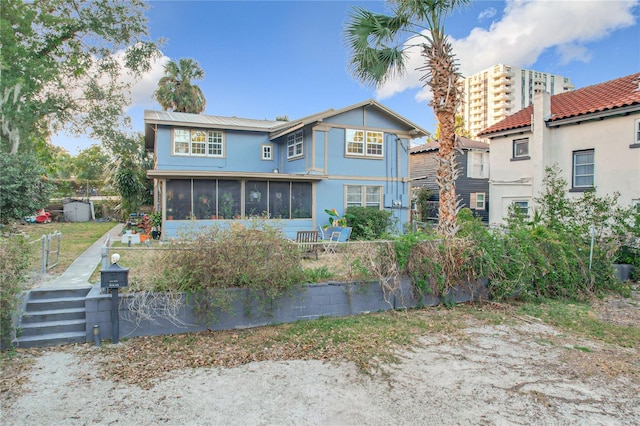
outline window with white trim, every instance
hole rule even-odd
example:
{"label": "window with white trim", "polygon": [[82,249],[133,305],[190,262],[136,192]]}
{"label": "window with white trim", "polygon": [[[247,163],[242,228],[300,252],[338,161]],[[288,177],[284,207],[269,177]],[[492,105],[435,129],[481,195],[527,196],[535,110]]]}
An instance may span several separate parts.
{"label": "window with white trim", "polygon": [[518,212],[524,216],[527,217],[529,216],[529,201],[514,201],[513,203],[515,211]]}
{"label": "window with white trim", "polygon": [[173,129],[173,155],[197,156],[220,157],[224,157],[224,139],[223,132],[219,131],[196,129]]}
{"label": "window with white trim", "polygon": [[573,188],[590,188],[594,186],[594,150],[573,151]]}
{"label": "window with white trim", "polygon": [[473,151],[469,150],[467,154],[467,177],[472,178],[489,178],[489,152],[481,151]]}
{"label": "window with white trim", "polygon": [[261,147],[261,160],[272,160],[273,158],[273,148],[272,144],[262,144]]}
{"label": "window with white trim", "polygon": [[635,135],[634,140],[632,144],[632,147],[636,147],[640,146],[640,119],[637,119],[635,122]]}
{"label": "window with white trim", "polygon": [[529,140],[528,138],[524,138],[518,139],[513,140],[513,158],[529,158],[529,152],[528,148]]}
{"label": "window with white trim", "polygon": [[174,150],[174,154],[179,155],[189,155],[190,151],[190,134],[189,130],[179,129],[174,129],[173,134],[174,142],[173,146]]}
{"label": "window with white trim", "polygon": [[348,185],[346,188],[346,207],[356,206],[359,207],[364,207],[381,208],[382,195],[381,197],[382,190],[382,186]]}
{"label": "window with white trim", "polygon": [[345,134],[345,154],[349,156],[384,157],[384,132],[368,131],[352,129],[346,129]]}
{"label": "window with white trim", "polygon": [[485,210],[486,198],[486,193],[471,193],[470,196],[470,209],[477,210]]}
{"label": "window with white trim", "polygon": [[288,135],[287,142],[287,159],[297,158],[303,156],[303,132],[304,131],[300,130],[296,132]]}

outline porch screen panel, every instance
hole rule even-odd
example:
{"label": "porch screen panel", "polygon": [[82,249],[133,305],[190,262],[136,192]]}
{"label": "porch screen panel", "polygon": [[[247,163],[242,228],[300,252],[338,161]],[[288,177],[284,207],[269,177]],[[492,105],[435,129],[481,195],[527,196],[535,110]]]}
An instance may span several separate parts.
{"label": "porch screen panel", "polygon": [[292,219],[301,218],[311,218],[312,198],[312,183],[296,182],[291,184],[291,199]]}
{"label": "porch screen panel", "polygon": [[269,208],[270,218],[277,219],[290,219],[290,182],[269,182]]}
{"label": "porch screen panel", "polygon": [[228,180],[218,180],[218,217],[224,219],[233,219],[240,216],[241,206],[241,185],[240,181]]}
{"label": "porch screen panel", "polygon": [[267,204],[268,200],[267,187],[267,181],[247,181],[245,184],[245,215],[250,216],[262,216],[268,212]]}
{"label": "porch screen panel", "polygon": [[193,213],[197,219],[217,219],[217,200],[216,181],[214,180],[197,179],[193,181],[193,192],[194,206]]}
{"label": "porch screen panel", "polygon": [[179,179],[168,180],[166,184],[167,188],[167,220],[184,220],[191,215],[192,206],[191,189],[191,180]]}

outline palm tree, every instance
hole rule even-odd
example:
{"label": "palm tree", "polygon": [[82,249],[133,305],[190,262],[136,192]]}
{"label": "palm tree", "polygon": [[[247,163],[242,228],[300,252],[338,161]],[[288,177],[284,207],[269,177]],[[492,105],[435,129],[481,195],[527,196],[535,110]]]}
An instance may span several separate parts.
{"label": "palm tree", "polygon": [[[425,73],[421,78],[431,90],[433,95],[430,105],[434,110],[440,129],[439,165],[437,173],[437,180],[440,195],[438,233],[446,237],[453,237],[458,229],[456,218],[460,202],[456,194],[455,181],[459,174],[455,155],[457,142],[455,130],[455,116],[461,97],[458,84],[461,78],[451,45],[444,31],[444,18],[459,6],[469,3],[469,0],[388,0],[393,9],[393,15],[376,14],[361,8],[354,8],[346,29],[346,36],[350,51],[351,73],[362,82],[379,86],[397,73],[401,74],[405,71],[406,50],[418,45],[425,60],[424,66],[417,69]],[[405,44],[402,34],[411,37]]]}
{"label": "palm tree", "polygon": [[176,62],[170,61],[164,66],[165,76],[160,79],[154,97],[165,111],[185,112],[198,114],[205,110],[206,101],[203,93],[199,86],[191,84],[191,80],[202,80],[205,75],[198,62],[193,59],[187,58],[183,58]]}

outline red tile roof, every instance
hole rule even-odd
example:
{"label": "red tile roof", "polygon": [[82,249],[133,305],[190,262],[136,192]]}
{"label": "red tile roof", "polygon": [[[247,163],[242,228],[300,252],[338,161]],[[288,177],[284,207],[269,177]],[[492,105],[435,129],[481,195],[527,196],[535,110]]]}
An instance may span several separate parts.
{"label": "red tile roof", "polygon": [[[599,112],[613,110],[617,108],[640,104],[640,72],[606,82],[551,96],[551,119],[547,122]],[[530,126],[534,106],[531,105],[480,132],[479,136],[487,136],[493,133]]]}

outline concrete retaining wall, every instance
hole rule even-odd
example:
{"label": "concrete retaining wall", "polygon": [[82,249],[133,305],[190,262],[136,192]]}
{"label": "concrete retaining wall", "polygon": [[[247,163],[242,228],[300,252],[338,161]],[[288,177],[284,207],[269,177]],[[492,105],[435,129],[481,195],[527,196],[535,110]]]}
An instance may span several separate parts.
{"label": "concrete retaining wall", "polygon": [[[353,283],[331,282],[296,286],[291,293],[278,298],[267,306],[263,306],[245,289],[233,289],[225,290],[232,293],[232,311],[228,313],[218,309],[214,309],[208,319],[195,317],[192,300],[183,295],[180,300],[179,307],[173,319],[157,314],[143,318],[130,309],[134,299],[129,295],[121,294],[119,306],[119,338],[143,336],[174,334],[199,331],[237,329],[328,317],[347,316],[379,311],[437,305],[442,301],[439,297],[415,295],[411,282],[406,279],[401,281],[399,288],[394,294],[384,290],[380,282]],[[111,339],[112,335],[111,310],[111,294],[101,294],[99,283],[91,289],[86,299],[87,342],[93,341],[93,330],[95,325],[100,326],[100,340]],[[447,297],[455,303],[482,300],[486,300],[488,296],[487,284],[486,280],[472,285],[461,285]],[[148,299],[149,313],[161,313],[166,307],[162,298]]]}

